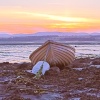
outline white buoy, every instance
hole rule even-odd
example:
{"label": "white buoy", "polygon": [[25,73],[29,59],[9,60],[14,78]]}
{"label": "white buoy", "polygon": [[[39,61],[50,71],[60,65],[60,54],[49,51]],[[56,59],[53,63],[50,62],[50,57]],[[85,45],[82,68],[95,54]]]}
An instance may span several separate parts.
{"label": "white buoy", "polygon": [[44,75],[46,71],[50,69],[50,65],[46,62],[44,61],[40,61],[38,62],[33,66],[32,71],[33,74],[37,74],[37,72],[42,68],[40,67],[44,67],[42,69],[42,75]]}

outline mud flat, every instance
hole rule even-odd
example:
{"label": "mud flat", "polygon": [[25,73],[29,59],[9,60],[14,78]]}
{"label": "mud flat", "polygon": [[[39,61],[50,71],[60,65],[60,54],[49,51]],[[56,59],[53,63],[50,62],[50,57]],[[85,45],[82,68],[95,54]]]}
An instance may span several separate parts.
{"label": "mud flat", "polygon": [[48,71],[45,75],[38,80],[37,79],[33,79],[34,75],[28,72],[32,69],[32,67],[31,63],[22,63],[24,64],[16,63],[12,63],[6,62],[0,63],[0,100],[100,100],[100,58],[79,58],[81,59],[76,59],[73,63],[62,70],[61,70],[59,74],[57,71],[53,70]]}

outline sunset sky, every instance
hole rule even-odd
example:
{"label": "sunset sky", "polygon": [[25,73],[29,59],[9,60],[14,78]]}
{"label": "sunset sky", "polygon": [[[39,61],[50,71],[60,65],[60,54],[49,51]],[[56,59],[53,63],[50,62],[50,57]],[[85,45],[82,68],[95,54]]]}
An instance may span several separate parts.
{"label": "sunset sky", "polygon": [[13,34],[20,33],[27,33],[44,32],[48,32],[46,31],[52,32],[56,31],[63,32],[100,32],[100,0],[0,0],[0,32],[15,33]]}

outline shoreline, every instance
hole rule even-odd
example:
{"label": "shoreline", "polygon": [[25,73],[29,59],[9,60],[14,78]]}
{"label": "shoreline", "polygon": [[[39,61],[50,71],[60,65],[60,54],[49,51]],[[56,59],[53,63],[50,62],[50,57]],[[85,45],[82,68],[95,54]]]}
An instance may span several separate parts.
{"label": "shoreline", "polygon": [[95,100],[99,100],[100,96],[100,86],[99,88],[100,82],[100,58],[96,58],[92,59],[88,58],[79,58],[81,59],[77,59],[71,64],[62,70],[61,70],[59,74],[56,70],[51,70],[46,73],[43,77],[38,80],[34,79],[33,78],[34,75],[26,71],[32,69],[32,67],[31,63],[13,63],[5,62],[0,63],[0,69],[1,73],[0,78],[0,100],[16,100],[14,99],[23,100],[49,100],[47,99],[54,100],[74,100],[75,98],[79,100],[88,100],[86,99]]}
{"label": "shoreline", "polygon": [[[93,60],[91,59],[96,59],[100,58],[100,55],[96,55],[92,56],[94,55],[90,56],[89,53],[86,57],[86,55],[83,56],[79,55],[81,56],[76,56],[75,59],[76,60],[84,59],[88,59]],[[25,61],[20,61],[22,62],[15,61],[11,62],[9,61],[0,62],[0,64],[18,64],[27,63],[31,63],[31,61],[29,60]]]}

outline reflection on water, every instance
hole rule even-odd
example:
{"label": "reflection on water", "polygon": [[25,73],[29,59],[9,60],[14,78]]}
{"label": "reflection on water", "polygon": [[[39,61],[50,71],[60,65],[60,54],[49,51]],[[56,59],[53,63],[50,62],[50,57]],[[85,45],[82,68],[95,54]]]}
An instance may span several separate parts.
{"label": "reflection on water", "polygon": [[[41,45],[0,45],[0,62],[27,62],[31,61],[29,59],[29,55]],[[71,46],[75,47],[76,51],[75,55],[77,56],[75,57],[89,57],[87,56],[92,57],[99,56],[100,58],[100,45],[73,45]]]}
{"label": "reflection on water", "polygon": [[6,61],[13,62],[22,62],[29,61],[29,56],[31,53],[33,51],[39,47],[39,45],[34,45],[36,46],[32,45],[0,45],[0,62],[8,62]]}
{"label": "reflection on water", "polygon": [[77,45],[75,46],[76,52],[76,57],[100,57],[100,45]]}

